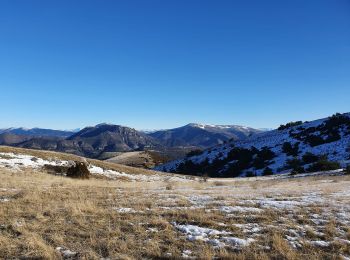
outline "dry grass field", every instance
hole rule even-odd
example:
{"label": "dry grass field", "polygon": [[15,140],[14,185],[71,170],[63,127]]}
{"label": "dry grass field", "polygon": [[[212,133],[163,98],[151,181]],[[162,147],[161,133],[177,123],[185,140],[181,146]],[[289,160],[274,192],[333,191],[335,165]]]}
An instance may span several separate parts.
{"label": "dry grass field", "polygon": [[[330,176],[281,179],[261,178],[257,180],[252,178],[235,180],[170,178],[165,174],[143,170],[96,161],[89,161],[93,164],[129,174],[149,176],[150,182],[144,177],[139,179],[117,178],[92,178],[88,180],[80,180],[48,174],[42,167],[25,167],[19,164],[17,168],[4,164],[0,168],[0,259],[181,259],[185,258],[206,259],[350,259],[350,176]],[[61,160],[72,160],[71,155],[10,148],[0,148],[0,158],[3,162],[11,158],[13,153],[25,153],[39,158]]]}

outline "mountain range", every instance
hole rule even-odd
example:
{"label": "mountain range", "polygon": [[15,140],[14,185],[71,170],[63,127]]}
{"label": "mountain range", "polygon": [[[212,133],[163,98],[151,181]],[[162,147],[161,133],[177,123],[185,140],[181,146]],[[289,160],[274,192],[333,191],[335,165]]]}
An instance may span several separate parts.
{"label": "mountain range", "polygon": [[230,177],[264,175],[285,172],[301,173],[308,171],[327,170],[339,168],[350,163],[350,113],[338,114],[329,117],[309,122],[291,122],[281,126],[275,130],[254,134],[242,140],[232,140],[224,144],[215,146],[200,153],[183,159],[173,161],[157,167],[154,169],[169,172],[188,174],[208,175],[214,177]]}
{"label": "mountain range", "polygon": [[116,153],[123,152],[150,150],[155,150],[167,154],[169,153],[171,158],[180,157],[184,155],[184,151],[188,152],[195,149],[205,149],[232,140],[242,140],[253,134],[261,132],[261,130],[240,126],[222,126],[198,124],[189,124],[185,126],[174,129],[154,131],[147,133],[123,126],[110,124],[100,124],[92,127],[87,127],[77,132],[35,128],[31,129],[21,128],[12,128],[0,130],[0,144],[27,148],[57,151],[71,153],[88,157],[104,159],[111,157]]}
{"label": "mountain range", "polygon": [[170,147],[188,147],[192,146],[202,148],[206,148],[225,143],[229,140],[241,140],[246,138],[254,134],[258,133],[263,131],[248,127],[233,125],[216,125],[198,124],[192,123],[181,127],[172,129],[153,132],[148,134],[157,140],[165,146]]}
{"label": "mountain range", "polygon": [[76,132],[74,131],[55,130],[49,129],[35,128],[31,128],[31,129],[20,127],[22,128],[14,128],[0,129],[0,134],[7,133],[17,135],[31,136],[40,137],[61,137],[66,138],[70,136]]}

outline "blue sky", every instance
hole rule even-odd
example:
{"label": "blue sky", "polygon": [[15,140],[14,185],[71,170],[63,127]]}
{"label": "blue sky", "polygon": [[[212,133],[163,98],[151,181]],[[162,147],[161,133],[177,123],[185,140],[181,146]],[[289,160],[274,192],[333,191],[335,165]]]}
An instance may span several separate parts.
{"label": "blue sky", "polygon": [[292,120],[311,120],[330,115],[336,112],[350,112],[350,2],[346,0],[275,0],[207,1],[203,0],[91,1],[1,0],[0,5],[0,127],[18,126],[66,129],[106,122],[125,125],[141,129],[171,128],[191,122],[222,124],[240,124],[255,127],[273,127]]}

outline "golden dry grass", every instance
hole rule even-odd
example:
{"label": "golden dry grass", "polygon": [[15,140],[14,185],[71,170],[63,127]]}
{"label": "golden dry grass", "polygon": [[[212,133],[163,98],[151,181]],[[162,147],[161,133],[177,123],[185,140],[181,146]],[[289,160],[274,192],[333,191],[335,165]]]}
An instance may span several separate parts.
{"label": "golden dry grass", "polygon": [[[348,197],[332,197],[335,193],[347,191],[350,183],[350,177],[337,177],[307,178],[291,180],[219,180],[176,182],[166,180],[155,182],[127,182],[103,179],[76,180],[48,174],[40,169],[25,169],[18,171],[0,167],[0,198],[7,198],[6,202],[0,202],[0,259],[26,258],[33,259],[62,259],[63,255],[55,248],[59,247],[77,252],[76,259],[182,259],[187,249],[191,251],[190,256],[200,259],[297,259],[341,259],[341,255],[350,255],[350,246],[334,239],[338,237],[350,239],[350,228],[337,217],[337,205],[328,205],[335,201],[345,209]],[[230,247],[216,248],[203,241],[189,241],[172,223],[188,224],[230,232],[230,236],[241,238],[253,237],[255,241],[246,247],[236,248]],[[299,197],[316,191],[326,198],[325,202],[289,209],[264,208],[255,200],[262,197],[282,201]],[[261,208],[262,213],[243,213],[237,212],[230,214],[217,210],[222,205]],[[303,243],[302,248],[294,248],[286,239],[292,229],[296,230],[307,225],[305,232],[300,238]],[[27,154],[49,159],[56,157],[63,160],[71,160],[73,156],[63,154],[30,150]],[[316,225],[312,222],[310,214],[329,214],[324,225]],[[323,248],[311,245],[310,241],[325,239],[331,242],[330,246]],[[252,224],[262,228],[259,232],[246,231],[238,225],[248,226]],[[24,152],[24,150],[9,149],[2,147],[0,152]],[[128,207],[133,211],[124,213],[119,211]],[[153,172],[141,170],[143,174],[153,174]],[[99,162],[105,167],[110,166],[103,162]],[[325,179],[335,182],[323,182]],[[132,168],[131,174],[136,170]]]}
{"label": "golden dry grass", "polygon": [[130,173],[135,174],[155,174],[156,172],[149,170],[141,168],[137,168],[123,165],[110,162],[91,159],[86,158],[70,154],[50,151],[37,150],[31,149],[20,148],[5,146],[0,146],[0,152],[7,153],[14,153],[31,155],[45,159],[73,160],[76,161],[86,160],[90,163],[103,168],[114,170],[120,172]]}

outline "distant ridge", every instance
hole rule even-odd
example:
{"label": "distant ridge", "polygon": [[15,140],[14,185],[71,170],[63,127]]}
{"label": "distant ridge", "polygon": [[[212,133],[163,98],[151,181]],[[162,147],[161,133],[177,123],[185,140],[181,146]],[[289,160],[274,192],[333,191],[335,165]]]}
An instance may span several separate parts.
{"label": "distant ridge", "polygon": [[236,140],[241,140],[246,138],[251,135],[262,132],[261,130],[254,129],[249,127],[234,125],[212,125],[196,123],[191,123],[184,126],[177,128],[165,130],[158,131],[150,133],[149,135],[156,139],[161,143],[166,146],[171,147],[190,147],[207,148],[224,143],[231,139]]}
{"label": "distant ridge", "polygon": [[65,138],[70,136],[75,133],[73,132],[75,131],[55,130],[51,129],[35,128],[27,128],[22,127],[18,128],[14,128],[0,129],[0,134],[7,133],[18,135],[28,136],[39,137],[60,137]]}
{"label": "distant ridge", "polygon": [[226,142],[231,139],[237,140],[246,138],[251,135],[262,131],[251,128],[240,126],[233,126],[194,124],[194,123],[174,129],[157,131],[148,133],[142,132],[129,127],[106,123],[102,123],[95,126],[86,127],[78,131],[67,131],[37,128],[28,129],[24,128],[12,128],[0,130],[0,144],[28,148],[48,150],[71,153],[92,158],[101,158],[105,159],[115,156],[115,153],[136,151],[153,150],[159,151],[160,154],[174,158],[178,158],[182,157],[190,151],[197,149],[203,149]]}

